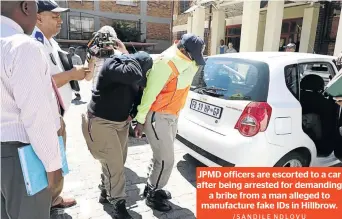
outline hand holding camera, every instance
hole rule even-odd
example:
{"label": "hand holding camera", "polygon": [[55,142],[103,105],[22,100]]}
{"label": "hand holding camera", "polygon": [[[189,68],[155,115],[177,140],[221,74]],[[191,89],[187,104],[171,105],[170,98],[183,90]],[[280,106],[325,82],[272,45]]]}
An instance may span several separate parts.
{"label": "hand holding camera", "polygon": [[124,44],[121,40],[117,39],[115,39],[116,45],[112,48],[119,51],[123,53],[124,54],[129,54],[129,53],[126,48]]}

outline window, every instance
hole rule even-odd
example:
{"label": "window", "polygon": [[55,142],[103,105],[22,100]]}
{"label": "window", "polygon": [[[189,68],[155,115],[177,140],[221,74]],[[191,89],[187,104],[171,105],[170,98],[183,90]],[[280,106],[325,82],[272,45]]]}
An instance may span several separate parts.
{"label": "window", "polygon": [[299,73],[301,78],[305,77],[307,75],[314,74],[320,76],[324,81],[326,86],[328,84],[331,79],[335,76],[335,72],[332,66],[328,63],[320,63],[316,62],[314,63],[307,63],[299,64]]}
{"label": "window", "polygon": [[116,0],[116,4],[121,5],[133,6],[137,6],[137,4],[136,0]]}
{"label": "window", "polygon": [[285,79],[286,85],[288,89],[297,100],[299,100],[299,76],[297,73],[297,66],[295,65],[288,65],[290,66],[286,66],[284,71],[285,75]]}
{"label": "window", "polygon": [[337,35],[337,32],[339,24],[341,13],[341,9],[334,9],[333,15],[330,28],[328,29],[330,29],[329,33],[329,37],[331,40],[335,40]]}
{"label": "window", "polygon": [[282,21],[281,33],[280,42],[280,51],[282,51],[284,50],[283,46],[285,46],[290,43],[295,43],[296,45],[296,52],[300,51],[299,50],[301,33],[302,25],[303,18],[296,18],[294,19],[286,19]]}
{"label": "window", "polygon": [[[203,87],[215,87],[213,91],[215,96],[225,99],[236,100],[266,101],[267,99],[269,80],[269,69],[267,63],[258,62],[244,59],[226,58],[211,58],[209,57],[206,62],[203,73],[202,70],[198,72],[192,85],[192,89]],[[205,94],[207,91],[203,91]]]}
{"label": "window", "polygon": [[81,40],[87,40],[91,38],[92,34],[95,30],[94,25],[94,18],[89,17],[77,16],[70,16],[69,19],[70,26],[69,24],[70,39]]}
{"label": "window", "polygon": [[188,0],[180,0],[179,3],[179,14],[182,14],[183,13],[190,8],[190,1]]}

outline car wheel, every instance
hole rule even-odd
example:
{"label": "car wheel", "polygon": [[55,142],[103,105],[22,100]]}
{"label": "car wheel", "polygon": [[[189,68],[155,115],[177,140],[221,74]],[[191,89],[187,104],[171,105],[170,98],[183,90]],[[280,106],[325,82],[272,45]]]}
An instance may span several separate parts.
{"label": "car wheel", "polygon": [[309,161],[307,157],[297,152],[290,152],[283,157],[276,163],[274,167],[308,167],[309,165]]}

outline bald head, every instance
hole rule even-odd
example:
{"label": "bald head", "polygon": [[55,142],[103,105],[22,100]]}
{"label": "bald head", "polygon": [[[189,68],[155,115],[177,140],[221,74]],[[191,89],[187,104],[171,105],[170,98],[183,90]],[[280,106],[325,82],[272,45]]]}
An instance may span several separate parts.
{"label": "bald head", "polygon": [[26,34],[31,34],[35,26],[37,19],[37,5],[36,1],[32,0],[29,0],[25,1],[2,1],[1,6],[1,15],[2,15],[9,18],[13,20],[22,27],[22,28]]}

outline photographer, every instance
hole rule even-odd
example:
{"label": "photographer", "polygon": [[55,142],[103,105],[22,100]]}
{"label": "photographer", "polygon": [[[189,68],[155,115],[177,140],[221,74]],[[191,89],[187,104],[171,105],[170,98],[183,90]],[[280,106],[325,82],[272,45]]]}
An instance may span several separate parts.
{"label": "photographer", "polygon": [[[126,203],[124,166],[127,155],[127,150],[128,132],[131,120],[137,111],[136,107],[139,103],[141,91],[146,82],[146,74],[148,70],[152,68],[153,62],[151,57],[146,52],[140,52],[129,55],[123,43],[119,40],[115,40],[117,46],[112,48],[123,54],[115,55],[105,60],[101,69],[95,70],[94,85],[92,91],[92,97],[88,107],[87,113],[82,115],[82,131],[90,152],[94,158],[100,162],[102,166],[103,187],[100,197],[100,203],[109,203],[113,205],[114,211],[114,218],[127,219],[132,219],[126,209]],[[101,59],[97,58],[99,63]],[[96,65],[95,69],[100,67]]]}
{"label": "photographer", "polygon": [[[86,80],[90,80],[93,79],[93,89],[95,85],[98,77],[99,72],[103,66],[104,62],[108,57],[101,57],[100,55],[94,54],[98,51],[94,52],[93,50],[93,54],[86,61],[85,65],[89,64],[88,65],[89,69],[91,73],[86,76]],[[122,52],[114,48],[114,45],[117,44],[118,37],[113,27],[109,26],[103,26],[96,32],[93,34],[95,35],[93,39],[100,35],[101,34],[106,34],[109,38],[105,45],[103,49],[105,49],[109,51],[113,51],[114,55],[118,55],[122,54]],[[98,44],[93,46],[98,47]]]}

